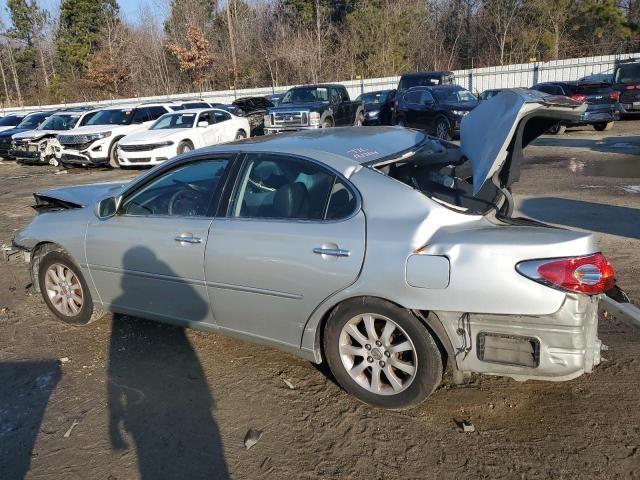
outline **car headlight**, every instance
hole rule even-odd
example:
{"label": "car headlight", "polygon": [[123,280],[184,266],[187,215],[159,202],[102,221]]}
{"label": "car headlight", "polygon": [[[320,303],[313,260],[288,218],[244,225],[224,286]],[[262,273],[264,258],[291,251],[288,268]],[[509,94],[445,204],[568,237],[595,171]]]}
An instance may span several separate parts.
{"label": "car headlight", "polygon": [[374,118],[378,117],[378,116],[380,112],[379,110],[375,110],[371,111],[368,111],[366,114],[367,117],[370,118]]}
{"label": "car headlight", "polygon": [[308,116],[309,121],[309,125],[319,125],[320,123],[320,113],[318,112],[310,112]]}
{"label": "car headlight", "polygon": [[455,115],[460,116],[464,116],[469,113],[468,111],[456,110],[452,110],[452,113]]}
{"label": "car headlight", "polygon": [[172,141],[164,141],[166,142],[162,142],[154,144],[155,149],[156,148],[160,148],[170,146],[174,144],[174,142]]}
{"label": "car headlight", "polygon": [[263,118],[264,126],[271,126],[271,116],[267,114],[266,116],[265,114]]}
{"label": "car headlight", "polygon": [[89,141],[94,141],[106,138],[110,136],[111,136],[112,132],[110,131],[106,131],[108,132],[104,132],[93,134],[88,135],[87,137]]}

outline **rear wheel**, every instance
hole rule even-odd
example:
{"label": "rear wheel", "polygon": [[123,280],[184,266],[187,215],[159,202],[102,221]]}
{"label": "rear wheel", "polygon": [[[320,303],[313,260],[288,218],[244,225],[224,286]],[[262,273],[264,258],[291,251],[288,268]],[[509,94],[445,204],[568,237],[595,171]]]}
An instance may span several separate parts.
{"label": "rear wheel", "polygon": [[614,122],[610,122],[595,123],[593,126],[596,131],[606,131],[610,130],[613,126]]}
{"label": "rear wheel", "polygon": [[191,142],[186,140],[180,142],[177,148],[177,154],[182,154],[193,150],[194,148]]}
{"label": "rear wheel", "polygon": [[39,263],[38,277],[39,285],[44,301],[54,315],[66,323],[73,324],[86,324],[102,316],[103,312],[95,308],[88,286],[79,268],[67,254],[59,250],[53,250],[44,254]]}
{"label": "rear wheel", "polygon": [[436,121],[435,129],[435,133],[436,137],[441,139],[446,140],[450,139],[450,131],[449,122],[445,118],[441,117]]}
{"label": "rear wheel", "polygon": [[558,135],[563,134],[566,130],[566,126],[560,123],[558,123],[552,127],[546,132],[553,135]]}
{"label": "rear wheel", "polygon": [[391,409],[406,409],[417,405],[432,393],[441,381],[443,368],[441,354],[434,339],[424,325],[409,311],[377,298],[350,300],[336,307],[328,319],[324,335],[324,351],[330,368],[339,384],[347,391],[363,402],[379,407]]}

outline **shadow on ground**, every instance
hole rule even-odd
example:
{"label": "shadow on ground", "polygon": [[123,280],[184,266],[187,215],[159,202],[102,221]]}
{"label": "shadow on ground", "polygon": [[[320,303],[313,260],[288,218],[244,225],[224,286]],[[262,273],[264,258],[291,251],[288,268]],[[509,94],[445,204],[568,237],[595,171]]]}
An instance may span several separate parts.
{"label": "shadow on ground", "polygon": [[[228,475],[220,433],[213,416],[214,402],[201,364],[186,335],[184,328],[168,326],[130,316],[114,314],[108,361],[108,386],[109,430],[112,448],[118,450],[135,449],[140,479],[227,479]],[[171,273],[169,266],[160,261],[148,248],[136,247],[125,253],[122,266],[127,273],[134,261],[145,261],[150,270]],[[118,305],[137,305],[141,291],[139,283],[149,280],[124,273],[122,277],[122,294],[114,303]],[[209,308],[196,293],[181,289],[179,298],[172,298],[168,289],[166,302],[184,302],[204,315]]]}
{"label": "shadow on ground", "polygon": [[640,239],[640,209],[577,200],[552,197],[542,197],[525,199],[521,202],[519,209],[522,213],[529,217],[545,222],[635,239]]}
{"label": "shadow on ground", "polygon": [[0,362],[0,477],[4,479],[19,480],[24,478],[30,468],[35,442],[41,426],[43,416],[50,396],[61,378],[61,369],[56,359],[30,362]]}

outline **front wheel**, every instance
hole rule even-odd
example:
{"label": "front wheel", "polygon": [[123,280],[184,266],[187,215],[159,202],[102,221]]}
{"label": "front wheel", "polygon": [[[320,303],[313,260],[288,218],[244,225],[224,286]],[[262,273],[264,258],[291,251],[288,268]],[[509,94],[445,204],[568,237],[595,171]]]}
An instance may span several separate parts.
{"label": "front wheel", "polygon": [[109,166],[112,168],[121,168],[117,154],[117,146],[118,142],[116,140],[111,146],[109,150]]}
{"label": "front wheel", "polygon": [[235,136],[235,140],[242,140],[246,138],[247,137],[245,132],[242,130],[238,130],[238,131]]}
{"label": "front wheel", "polygon": [[444,118],[439,118],[436,122],[435,129],[435,133],[436,137],[445,140],[450,140],[450,131],[449,122]]}
{"label": "front wheel", "polygon": [[593,125],[593,126],[596,131],[608,131],[612,129],[614,122],[612,121],[610,122],[597,123]]}
{"label": "front wheel", "polygon": [[194,148],[190,141],[181,141],[178,146],[177,149],[177,153],[178,155],[192,151]]}
{"label": "front wheel", "polygon": [[67,254],[58,250],[51,250],[40,259],[38,274],[39,287],[44,300],[53,314],[65,323],[74,324],[86,324],[97,318],[104,313],[94,308],[94,304],[87,284],[79,268]]}
{"label": "front wheel", "polygon": [[364,113],[361,111],[356,114],[356,115],[354,123],[354,126],[359,127],[364,125]]}
{"label": "front wheel", "polygon": [[560,123],[558,123],[548,129],[547,133],[554,135],[558,135],[563,134],[566,130],[566,126]]}
{"label": "front wheel", "polygon": [[443,367],[441,354],[435,341],[425,326],[409,311],[377,298],[346,301],[337,307],[330,315],[324,332],[324,349],[328,364],[338,383],[348,392],[360,400],[374,406],[390,409],[406,409],[416,406],[432,393],[441,381]]}
{"label": "front wheel", "polygon": [[329,118],[327,118],[323,120],[321,124],[321,128],[331,128],[335,125],[333,125],[333,121]]}

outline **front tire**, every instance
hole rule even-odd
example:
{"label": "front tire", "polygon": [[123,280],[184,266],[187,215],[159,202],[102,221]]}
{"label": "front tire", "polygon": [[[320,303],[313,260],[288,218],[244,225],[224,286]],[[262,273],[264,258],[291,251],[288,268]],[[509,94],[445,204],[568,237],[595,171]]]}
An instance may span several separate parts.
{"label": "front tire", "polygon": [[119,139],[115,141],[114,141],[109,150],[109,156],[108,154],[109,162],[109,166],[112,168],[121,168],[117,155],[117,146]]}
{"label": "front tire", "polygon": [[435,136],[443,140],[449,140],[451,137],[449,122],[445,118],[441,117],[436,121],[435,130]]}
{"label": "front tire", "polygon": [[612,120],[611,122],[607,122],[599,123],[594,124],[593,127],[596,131],[608,131],[612,129],[614,123]]}
{"label": "front tire", "polygon": [[358,111],[360,112],[357,112],[354,123],[354,126],[359,127],[364,125],[364,114],[362,111]]}
{"label": "front tire", "polygon": [[334,126],[333,121],[329,118],[327,118],[323,120],[321,124],[321,128],[331,128]]}
{"label": "front tire", "polygon": [[238,130],[236,134],[235,139],[236,141],[245,139],[247,137],[246,133],[242,130]]}
{"label": "front tire", "polygon": [[324,350],[329,367],[340,386],[360,400],[374,406],[389,409],[405,409],[415,407],[431,394],[441,381],[443,367],[441,354],[435,341],[425,326],[409,311],[377,298],[350,300],[338,305],[328,318],[324,334]]}
{"label": "front tire", "polygon": [[566,130],[566,126],[560,123],[558,123],[552,127],[546,132],[552,135],[559,135],[563,134]]}
{"label": "front tire", "polygon": [[45,302],[52,313],[65,323],[79,325],[86,324],[102,316],[103,312],[95,308],[88,286],[79,268],[67,254],[58,250],[53,250],[44,254],[39,263],[38,276],[39,287]]}
{"label": "front tire", "polygon": [[192,151],[194,148],[191,142],[185,140],[180,142],[177,148],[177,153],[178,155]]}

